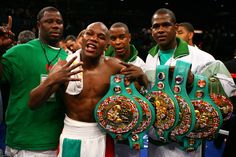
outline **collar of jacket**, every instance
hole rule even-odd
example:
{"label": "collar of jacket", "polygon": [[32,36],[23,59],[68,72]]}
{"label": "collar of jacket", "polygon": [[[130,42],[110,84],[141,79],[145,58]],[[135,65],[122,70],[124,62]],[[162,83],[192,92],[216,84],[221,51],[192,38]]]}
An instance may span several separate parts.
{"label": "collar of jacket", "polygon": [[[184,56],[189,55],[189,53],[188,44],[184,41],[181,39],[177,37],[176,36],[177,46],[177,47],[174,53],[174,58],[176,58]],[[158,52],[159,50],[159,45],[157,45],[155,46],[150,49],[148,53],[152,56],[154,57]]]}
{"label": "collar of jacket", "polygon": [[[135,60],[137,58],[138,54],[138,52],[134,45],[130,44],[130,49],[131,55],[125,60],[123,61],[127,63],[127,62],[131,62]],[[105,53],[105,57],[106,56],[114,57],[115,55],[115,49],[110,45]]]}

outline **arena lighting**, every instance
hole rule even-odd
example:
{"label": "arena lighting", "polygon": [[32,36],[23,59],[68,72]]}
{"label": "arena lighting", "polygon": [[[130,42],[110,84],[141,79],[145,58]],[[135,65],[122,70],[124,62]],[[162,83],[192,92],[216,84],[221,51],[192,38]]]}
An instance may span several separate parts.
{"label": "arena lighting", "polygon": [[194,33],[198,34],[202,34],[204,32],[201,30],[194,30]]}

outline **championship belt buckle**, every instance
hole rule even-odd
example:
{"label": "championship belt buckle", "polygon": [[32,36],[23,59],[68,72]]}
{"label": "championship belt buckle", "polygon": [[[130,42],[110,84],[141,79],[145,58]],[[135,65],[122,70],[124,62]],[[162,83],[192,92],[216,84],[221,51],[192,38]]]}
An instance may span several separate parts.
{"label": "championship belt buckle", "polygon": [[142,120],[142,110],[138,103],[128,94],[125,88],[124,83],[124,76],[122,75],[112,75],[110,79],[110,86],[109,90],[105,96],[97,103],[94,113],[96,122],[98,123],[100,127],[110,134],[112,138],[119,140],[123,140],[128,138],[129,134],[131,134],[132,131],[137,128]]}
{"label": "championship belt buckle", "polygon": [[[233,112],[233,105],[232,103],[225,93],[224,94],[224,95],[219,92],[221,91],[222,93],[224,89],[221,90],[219,86],[221,86],[219,80],[216,79],[218,78],[212,77],[210,79],[209,77],[210,89],[210,96],[211,98],[214,102],[219,108],[222,114],[223,118],[224,121],[229,120]],[[212,86],[216,86],[215,89],[216,87],[216,92],[213,92],[213,88],[215,88]]]}
{"label": "championship belt buckle", "polygon": [[200,145],[204,139],[208,139],[209,140],[213,138],[218,132],[222,124],[223,119],[221,113],[219,109],[209,96],[208,85],[208,80],[206,77],[198,75],[195,74],[194,79],[194,85],[191,92],[190,92],[189,96],[194,107],[196,116],[196,123],[194,128],[185,138],[188,140],[185,140],[184,147],[185,150],[188,151],[196,150]]}
{"label": "championship belt buckle", "polygon": [[134,83],[129,81],[128,78],[125,78],[125,86],[127,91],[140,105],[142,109],[142,121],[141,121],[139,126],[134,130],[132,132],[130,136],[129,134],[128,140],[129,138],[130,147],[131,149],[135,149],[138,150],[144,148],[143,137],[153,124],[155,119],[155,112],[153,107],[149,101],[143,96],[138,92],[134,85]]}
{"label": "championship belt buckle", "polygon": [[187,79],[191,64],[180,60],[177,60],[174,71],[171,87],[172,89],[176,99],[177,99],[180,110],[179,115],[180,116],[179,121],[176,127],[172,130],[170,135],[171,139],[181,144],[185,141],[184,137],[192,131],[195,125],[196,120],[195,118],[195,114],[193,105],[187,93],[186,88]]}
{"label": "championship belt buckle", "polygon": [[165,65],[158,65],[156,69],[156,73],[155,84],[152,88],[147,94],[146,97],[151,103],[155,109],[156,117],[154,125],[156,135],[157,139],[165,143],[169,142],[169,134],[172,129],[176,126],[179,120],[179,107],[177,101],[174,96],[169,85],[169,66]]}

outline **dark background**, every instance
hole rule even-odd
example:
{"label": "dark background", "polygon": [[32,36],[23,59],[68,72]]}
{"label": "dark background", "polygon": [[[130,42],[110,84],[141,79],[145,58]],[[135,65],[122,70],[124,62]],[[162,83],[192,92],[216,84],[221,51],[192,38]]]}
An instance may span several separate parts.
{"label": "dark background", "polygon": [[194,42],[204,50],[212,54],[217,59],[224,61],[232,58],[234,50],[236,49],[236,16],[235,5],[233,5],[233,1],[221,0],[175,0],[177,1],[159,0],[81,0],[6,0],[8,1],[0,0],[0,24],[4,23],[7,19],[7,15],[13,15],[13,31],[17,34],[24,29],[28,29],[36,31],[36,16],[39,10],[44,7],[50,5],[57,7],[61,12],[63,16],[65,24],[65,29],[64,36],[71,34],[76,35],[89,24],[96,21],[103,21],[109,28],[112,23],[119,21],[126,23],[129,27],[132,37],[132,41],[138,49],[141,57],[145,59],[148,50],[153,44],[153,43],[149,30],[151,24],[150,20],[153,13],[159,8],[164,7],[171,9],[176,14],[177,22],[184,22],[186,21],[192,23],[195,29],[202,30],[203,34],[195,34]]}

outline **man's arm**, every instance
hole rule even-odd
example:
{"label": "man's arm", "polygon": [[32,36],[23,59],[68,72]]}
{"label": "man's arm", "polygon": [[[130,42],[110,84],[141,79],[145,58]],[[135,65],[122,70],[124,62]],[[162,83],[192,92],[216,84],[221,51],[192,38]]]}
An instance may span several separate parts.
{"label": "man's arm", "polygon": [[[14,41],[14,36],[15,36],[13,32],[11,31],[12,25],[12,17],[10,16],[8,16],[8,24],[5,26],[0,26],[0,61],[2,58],[2,56],[6,51],[12,44]],[[0,78],[2,75],[2,70],[3,68],[1,62],[0,63]]]}
{"label": "man's arm", "polygon": [[30,92],[30,96],[29,100],[28,105],[31,109],[35,109],[43,104],[52,94],[58,90],[60,86],[65,84],[66,82],[71,81],[78,81],[81,79],[77,78],[71,78],[70,76],[74,75],[80,72],[82,72],[82,70],[73,70],[82,65],[82,62],[72,65],[72,64],[76,58],[77,57],[73,57],[69,62],[63,61],[59,59],[58,61],[53,67],[48,76],[40,85],[35,88]]}
{"label": "man's arm", "polygon": [[[219,60],[215,60],[213,61],[208,63],[208,64],[205,68],[198,71],[198,73],[207,77],[214,77],[218,78],[223,88],[225,93],[226,93],[228,97],[232,96],[236,91],[236,86],[232,77],[230,74],[230,73],[224,64],[224,63]],[[215,91],[216,93],[218,92],[216,91]]]}
{"label": "man's arm", "polygon": [[2,52],[6,51],[9,47],[14,41],[14,36],[15,36],[13,32],[11,31],[12,25],[12,17],[10,16],[8,16],[8,24],[5,26],[0,26],[0,52]]}

